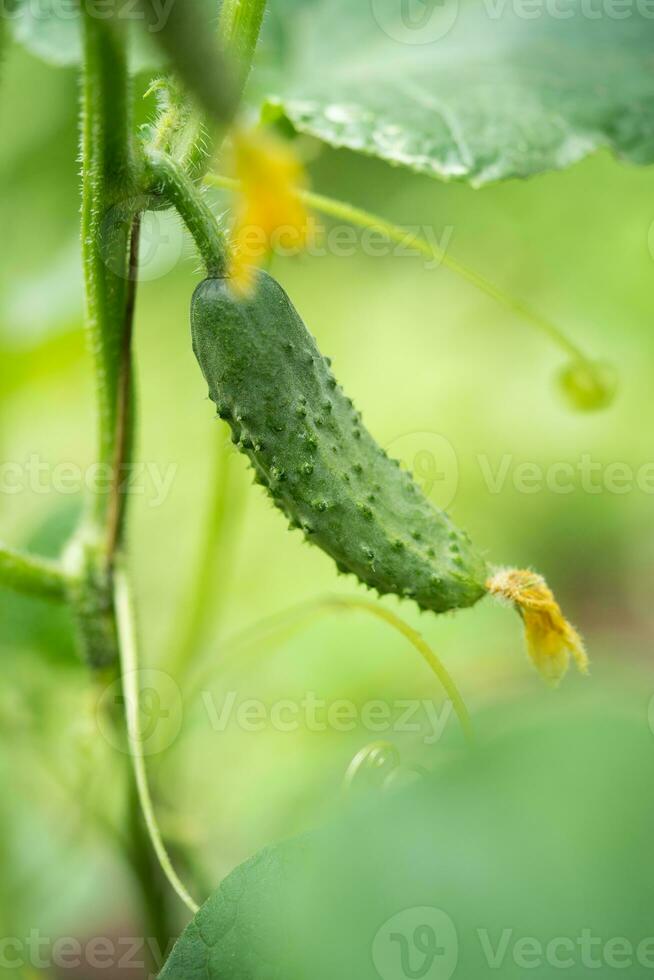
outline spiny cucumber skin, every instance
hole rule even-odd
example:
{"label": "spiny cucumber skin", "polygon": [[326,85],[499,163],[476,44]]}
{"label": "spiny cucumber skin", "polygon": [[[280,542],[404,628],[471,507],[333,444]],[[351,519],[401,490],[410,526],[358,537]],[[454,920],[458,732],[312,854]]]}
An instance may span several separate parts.
{"label": "spiny cucumber skin", "polygon": [[236,297],[227,279],[207,279],[196,288],[192,303],[193,347],[220,417],[229,422],[236,446],[248,456],[254,468],[256,481],[266,487],[275,503],[306,536],[334,559],[340,571],[351,573],[381,594],[391,593],[414,599],[422,609],[440,612],[471,606],[486,594],[487,565],[472,547],[469,538],[425,498],[411,476],[374,441],[332,374],[329,360],[324,358],[283,288],[266,272],[259,272],[255,289],[246,299]]}

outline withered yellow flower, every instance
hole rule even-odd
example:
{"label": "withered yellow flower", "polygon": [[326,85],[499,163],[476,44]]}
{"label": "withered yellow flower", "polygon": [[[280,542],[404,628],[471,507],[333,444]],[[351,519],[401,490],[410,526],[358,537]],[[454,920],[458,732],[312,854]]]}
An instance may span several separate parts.
{"label": "withered yellow flower", "polygon": [[303,167],[288,145],[270,134],[259,130],[236,130],[233,141],[235,173],[242,187],[236,214],[229,272],[236,290],[247,293],[252,286],[254,271],[273,251],[278,250],[286,254],[296,254],[306,245],[309,229],[309,215],[297,192],[306,184]]}
{"label": "withered yellow flower", "polygon": [[486,584],[489,592],[496,597],[513,603],[523,618],[528,652],[536,668],[547,681],[556,686],[567,672],[571,655],[581,673],[588,673],[589,662],[581,636],[565,618],[553,594],[543,577],[529,570],[499,569]]}

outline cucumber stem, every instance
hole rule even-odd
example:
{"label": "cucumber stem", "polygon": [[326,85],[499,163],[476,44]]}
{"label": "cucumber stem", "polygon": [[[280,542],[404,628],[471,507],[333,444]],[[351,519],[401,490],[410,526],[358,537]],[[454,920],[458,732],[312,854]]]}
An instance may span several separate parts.
{"label": "cucumber stem", "polygon": [[161,197],[178,212],[193,238],[205,264],[208,277],[220,278],[226,275],[228,260],[228,245],[216,218],[203,197],[201,191],[185,172],[181,165],[165,154],[149,150],[146,157],[146,167],[149,192]]}

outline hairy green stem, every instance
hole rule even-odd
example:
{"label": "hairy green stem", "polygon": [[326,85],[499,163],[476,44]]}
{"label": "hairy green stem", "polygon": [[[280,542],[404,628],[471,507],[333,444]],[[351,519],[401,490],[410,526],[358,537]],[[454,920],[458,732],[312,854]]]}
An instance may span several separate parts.
{"label": "hairy green stem", "polygon": [[67,599],[71,581],[64,571],[57,563],[41,558],[21,553],[0,545],[0,585],[21,593],[43,598],[63,601]]}
{"label": "hairy green stem", "polygon": [[117,569],[115,575],[115,606],[118,629],[121,669],[125,708],[125,716],[129,750],[139,802],[152,847],[162,870],[177,895],[194,915],[200,907],[191,897],[175,871],[165,846],[155,813],[146,770],[140,715],[140,688],[137,644],[131,595],[128,579],[123,569]]}
{"label": "hairy green stem", "polygon": [[[83,182],[82,209],[82,239],[86,292],[86,323],[95,364],[99,417],[98,463],[111,467],[114,462],[116,449],[119,382],[126,305],[128,301],[128,251],[132,216],[135,208],[131,144],[130,91],[126,50],[126,26],[117,19],[98,18],[83,5],[84,49],[82,164]],[[95,495],[92,514],[98,524],[105,522],[108,505],[107,495]]]}
{"label": "hairy green stem", "polygon": [[228,261],[228,245],[217,220],[203,196],[201,191],[188,176],[179,164],[165,154],[149,151],[147,155],[146,167],[149,192],[164,199],[168,204],[175,208],[190,232],[202,257],[209,277],[221,277],[225,275]]}
{"label": "hairy green stem", "polygon": [[173,78],[157,79],[146,95],[156,94],[158,103],[158,113],[148,145],[149,149],[166,154],[176,161],[192,179],[201,179],[205,171],[209,157],[209,140],[208,131],[205,125],[205,117],[200,108],[189,100],[186,93]]}
{"label": "hairy green stem", "polygon": [[[84,572],[84,582],[70,593],[90,663],[102,667],[116,659],[119,653],[117,613],[112,596],[113,561],[124,522],[126,501],[119,493],[122,470],[131,453],[133,423],[131,343],[136,292],[141,201],[132,153],[130,90],[126,50],[126,25],[115,18],[100,18],[84,7],[84,49],[82,167],[83,178],[82,237],[86,291],[86,321],[94,357],[99,417],[98,462],[110,468],[112,479],[110,495],[97,495],[92,509],[93,525],[76,543],[76,560]],[[144,844],[148,841],[140,810],[141,794],[140,777],[136,769],[130,776],[129,822],[126,854],[141,889],[147,929],[159,940],[163,953],[170,938],[164,894]],[[131,714],[126,700],[128,720]]]}
{"label": "hairy green stem", "polygon": [[[412,248],[429,259],[440,263],[473,285],[488,296],[528,322],[545,334],[576,361],[590,363],[581,349],[565,335],[561,329],[520,300],[494,284],[479,273],[453,258],[444,250],[432,244],[423,237],[369,212],[326,196],[299,189],[296,194],[309,207],[318,212],[359,227],[376,230],[392,241],[408,248]],[[233,191],[239,189],[239,183],[231,178],[213,173],[206,176],[205,181],[208,185]]]}

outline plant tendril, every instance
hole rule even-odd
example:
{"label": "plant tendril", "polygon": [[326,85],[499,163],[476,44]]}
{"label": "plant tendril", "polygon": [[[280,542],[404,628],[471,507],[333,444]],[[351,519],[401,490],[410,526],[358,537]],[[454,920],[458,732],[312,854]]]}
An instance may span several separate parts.
{"label": "plant tendril", "polygon": [[[336,218],[356,226],[382,232],[389,240],[406,247],[412,247],[431,260],[436,260],[473,285],[482,292],[525,320],[544,333],[561,349],[575,361],[593,367],[593,363],[574,342],[569,339],[560,328],[526,304],[461,262],[453,258],[444,250],[432,244],[425,238],[367,211],[329,197],[298,188],[297,196],[305,204],[314,210],[327,216]],[[230,191],[240,190],[238,180],[211,172],[205,178],[205,184]]]}
{"label": "plant tendril", "polygon": [[[316,617],[332,612],[362,611],[381,620],[401,634],[416,650],[439,681],[452,704],[468,744],[473,744],[474,738],[470,716],[464,701],[452,677],[440,659],[421,635],[398,616],[373,601],[355,597],[328,596],[306,602],[254,624],[225,644],[232,655],[258,642],[262,633],[282,634],[282,639]],[[188,697],[193,697],[200,691],[213,672],[215,664],[198,674],[192,681]]]}
{"label": "plant tendril", "polygon": [[128,744],[140,806],[153,849],[164,874],[177,895],[194,916],[200,908],[177,875],[165,846],[155,813],[148,779],[143,750],[140,717],[140,698],[137,644],[131,593],[127,577],[123,569],[117,568],[115,575],[115,606],[118,630],[122,681],[123,687]]}

